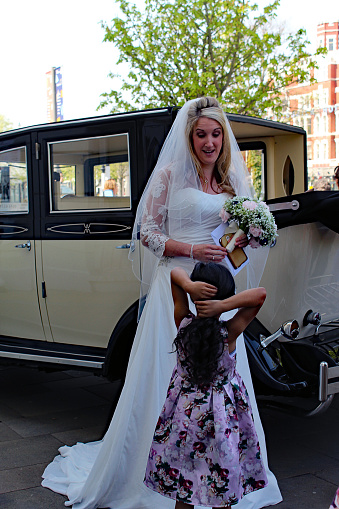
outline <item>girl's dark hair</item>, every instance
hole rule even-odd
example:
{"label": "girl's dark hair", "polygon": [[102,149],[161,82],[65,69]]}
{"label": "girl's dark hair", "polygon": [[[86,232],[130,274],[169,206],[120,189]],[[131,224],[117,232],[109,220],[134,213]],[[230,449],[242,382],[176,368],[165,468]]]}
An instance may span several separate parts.
{"label": "girl's dark hair", "polygon": [[[184,358],[181,362],[187,371],[190,381],[194,384],[198,385],[210,383],[216,375],[218,367],[218,361],[224,350],[225,330],[225,322],[219,321],[219,317],[213,317],[209,318],[194,318],[187,326],[180,329],[174,342],[177,351],[183,352]],[[235,291],[235,285],[233,277],[227,268],[219,264],[213,263],[203,263],[201,262],[196,264],[191,276],[191,281],[200,281],[211,284],[217,287],[217,292],[213,299],[222,300],[234,295]]]}
{"label": "girl's dark hair", "polygon": [[223,265],[212,262],[208,263],[198,262],[195,266],[191,274],[190,279],[193,281],[201,281],[213,285],[217,287],[217,292],[213,299],[218,300],[222,300],[227,298],[235,294],[235,283],[232,275],[228,269]]}

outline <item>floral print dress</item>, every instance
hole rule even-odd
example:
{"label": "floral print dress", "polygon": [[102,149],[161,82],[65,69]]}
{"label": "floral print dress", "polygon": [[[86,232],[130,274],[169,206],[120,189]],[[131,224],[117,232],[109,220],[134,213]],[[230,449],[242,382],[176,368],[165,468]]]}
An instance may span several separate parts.
{"label": "floral print dress", "polygon": [[[225,326],[225,348],[220,360],[218,373],[209,385],[194,385],[189,381],[182,352],[177,352],[177,364],[173,372],[164,406],[158,420],[150,450],[144,482],[151,489],[167,497],[193,505],[212,507],[224,507],[237,504],[246,494],[264,487],[267,481],[246,389],[240,376],[236,370],[236,357],[229,354],[227,343],[227,330]],[[187,325],[192,319],[192,315],[183,320],[180,327]]]}

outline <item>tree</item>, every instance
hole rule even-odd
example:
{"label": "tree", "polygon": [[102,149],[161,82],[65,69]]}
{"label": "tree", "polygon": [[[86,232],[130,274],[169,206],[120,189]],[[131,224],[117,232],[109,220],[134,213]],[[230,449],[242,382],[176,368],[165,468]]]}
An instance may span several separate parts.
{"label": "tree", "polygon": [[9,130],[13,129],[13,125],[11,121],[6,118],[5,116],[0,114],[0,132],[8,131]]}
{"label": "tree", "polygon": [[[116,64],[128,63],[130,70],[126,79],[122,78],[122,85],[119,89],[102,94],[103,99],[98,108],[110,105],[112,112],[128,109],[147,108],[182,104],[188,99],[204,95],[216,96],[228,111],[263,116],[268,108],[279,117],[282,107],[281,91],[290,83],[312,81],[311,72],[316,65],[307,50],[306,32],[301,29],[284,37],[280,30],[272,28],[280,0],[276,0],[258,13],[258,6],[247,0],[190,0],[146,0],[144,13],[126,0],[118,0],[123,17],[112,19],[112,25],[102,24],[105,31],[104,41],[111,41],[121,53]],[[131,96],[131,102],[124,99],[127,93]],[[112,78],[120,77],[111,73]]]}
{"label": "tree", "polygon": [[262,192],[262,151],[253,149],[247,152],[245,161],[248,169],[251,174],[253,185],[255,192],[257,198],[263,199]]}

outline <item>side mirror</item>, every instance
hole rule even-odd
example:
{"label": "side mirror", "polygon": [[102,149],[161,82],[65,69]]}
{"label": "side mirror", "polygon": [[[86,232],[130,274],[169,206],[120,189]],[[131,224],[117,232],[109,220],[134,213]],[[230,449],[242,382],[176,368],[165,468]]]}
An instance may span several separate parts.
{"label": "side mirror", "polygon": [[266,337],[260,334],[260,341],[262,348],[265,348],[274,341],[280,337],[283,337],[289,340],[293,340],[297,338],[299,334],[300,330],[299,324],[298,324],[297,320],[291,320],[293,321],[288,321],[283,324],[277,331],[270,336]]}

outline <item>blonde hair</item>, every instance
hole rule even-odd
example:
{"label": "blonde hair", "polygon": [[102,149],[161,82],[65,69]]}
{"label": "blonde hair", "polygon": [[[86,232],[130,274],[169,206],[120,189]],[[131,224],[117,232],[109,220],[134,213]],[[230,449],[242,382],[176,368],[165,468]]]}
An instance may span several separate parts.
{"label": "blonde hair", "polygon": [[215,165],[214,172],[215,179],[219,187],[225,192],[227,192],[232,195],[235,195],[235,191],[230,183],[228,174],[231,162],[231,149],[227,126],[224,113],[220,105],[216,99],[208,96],[205,96],[194,102],[188,110],[187,123],[185,132],[190,152],[196,167],[199,177],[204,177],[200,161],[199,160],[194,151],[193,142],[193,130],[199,118],[204,117],[217,121],[221,126],[223,134],[223,139],[222,148]]}

